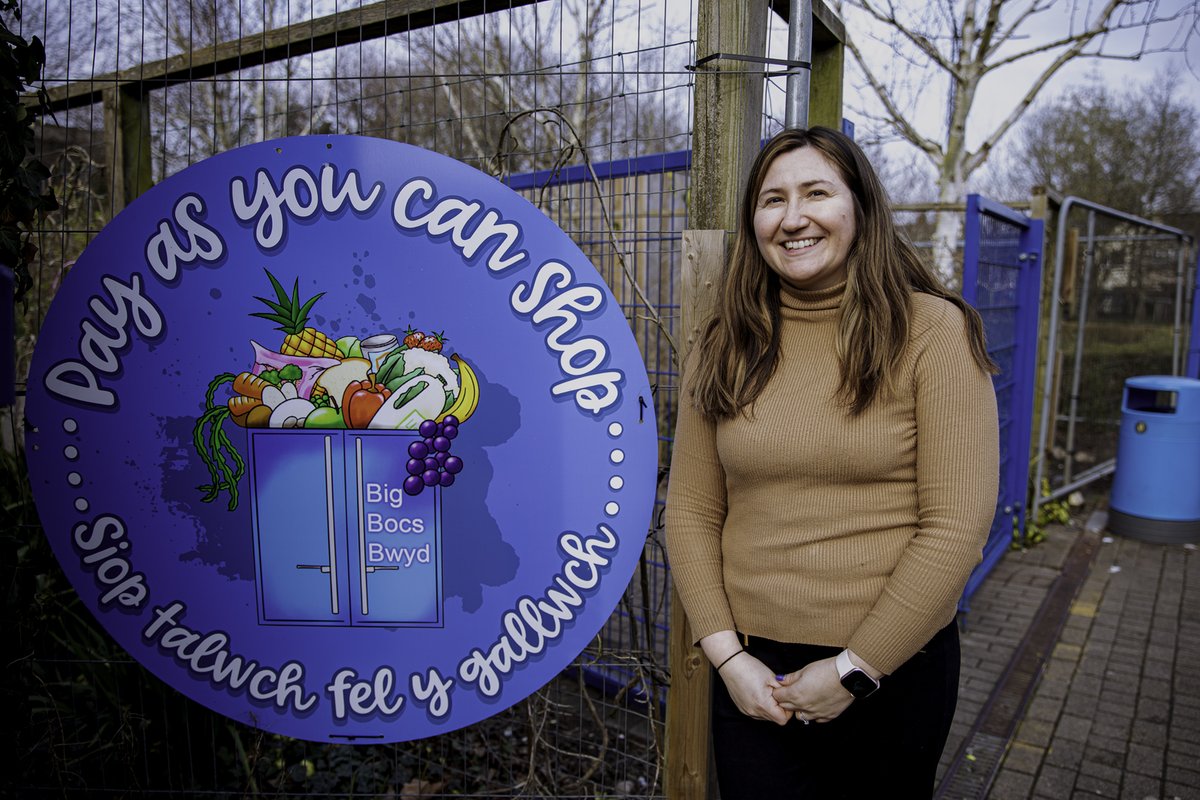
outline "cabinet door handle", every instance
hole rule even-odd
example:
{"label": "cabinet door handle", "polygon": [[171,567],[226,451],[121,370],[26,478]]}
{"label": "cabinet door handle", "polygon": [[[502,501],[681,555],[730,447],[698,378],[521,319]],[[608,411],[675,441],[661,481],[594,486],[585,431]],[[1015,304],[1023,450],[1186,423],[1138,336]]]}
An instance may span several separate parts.
{"label": "cabinet door handle", "polygon": [[297,569],[312,569],[321,571],[323,573],[331,573],[330,566],[326,565],[298,564],[296,566]]}
{"label": "cabinet door handle", "polygon": [[361,609],[364,616],[369,615],[367,573],[375,570],[366,565],[366,552],[364,510],[363,464],[362,453],[362,437],[355,437],[356,479],[358,518],[358,541],[360,576],[360,591]]}
{"label": "cabinet door handle", "polygon": [[397,566],[371,566],[369,565],[365,567],[366,572],[371,573],[382,570],[397,570],[400,568]]}
{"label": "cabinet door handle", "polygon": [[324,436],[325,454],[325,476],[329,566],[331,601],[331,612],[334,616],[339,614],[336,550],[334,504],[334,495],[331,436]]}

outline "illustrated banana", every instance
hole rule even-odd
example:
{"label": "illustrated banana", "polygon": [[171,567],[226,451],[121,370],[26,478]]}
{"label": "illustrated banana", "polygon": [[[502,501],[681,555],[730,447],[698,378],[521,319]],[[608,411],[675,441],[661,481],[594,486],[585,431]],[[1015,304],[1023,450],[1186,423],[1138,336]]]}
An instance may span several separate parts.
{"label": "illustrated banana", "polygon": [[452,406],[441,416],[437,418],[439,422],[447,416],[455,416],[460,422],[465,422],[474,412],[477,407],[479,399],[479,388],[478,379],[472,368],[456,354],[450,357],[458,364],[460,388],[458,396]]}

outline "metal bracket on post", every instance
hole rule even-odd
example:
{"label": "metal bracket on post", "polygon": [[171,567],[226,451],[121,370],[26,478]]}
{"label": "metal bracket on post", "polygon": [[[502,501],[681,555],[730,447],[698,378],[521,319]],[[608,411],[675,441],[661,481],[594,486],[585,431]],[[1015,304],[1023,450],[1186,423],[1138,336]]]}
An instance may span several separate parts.
{"label": "metal bracket on post", "polygon": [[704,65],[717,60],[725,60],[774,65],[790,67],[786,71],[764,73],[766,77],[775,77],[792,75],[797,70],[811,70],[812,66],[811,61],[804,61],[752,56],[718,52],[697,60],[695,64],[685,65],[685,69],[695,72]]}

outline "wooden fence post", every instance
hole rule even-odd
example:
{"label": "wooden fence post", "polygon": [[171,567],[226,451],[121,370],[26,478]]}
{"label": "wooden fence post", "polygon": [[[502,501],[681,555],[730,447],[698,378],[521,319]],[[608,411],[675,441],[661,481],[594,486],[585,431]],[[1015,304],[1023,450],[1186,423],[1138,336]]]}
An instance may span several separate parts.
{"label": "wooden fence post", "polygon": [[[669,643],[671,677],[667,705],[667,739],[666,792],[669,798],[696,798],[700,800],[708,796],[710,749],[708,720],[711,690],[711,675],[707,659],[694,642],[681,602],[672,586]],[[680,365],[696,341],[702,324],[708,317],[716,297],[716,289],[726,252],[724,230],[684,230],[683,235],[683,264],[681,278],[681,318],[683,335],[680,340]],[[679,403],[689,402],[681,394]]]}
{"label": "wooden fence post", "polygon": [[108,161],[110,219],[152,186],[149,103],[142,86],[137,84],[126,84],[103,90],[103,102],[105,141],[105,154]]}
{"label": "wooden fence post", "polygon": [[[684,339],[690,344],[706,312],[725,255],[724,234],[735,227],[740,190],[759,147],[763,101],[763,71],[743,61],[716,57],[697,68],[694,95],[694,131],[689,203],[691,231],[685,232],[684,246],[688,275],[683,283]],[[673,591],[670,640],[671,685],[668,693],[665,790],[668,797],[679,800],[703,800],[714,794],[709,775],[709,744],[710,676],[707,659],[692,643],[681,604]],[[700,0],[697,19],[697,59],[718,54],[766,56],[767,0]]]}

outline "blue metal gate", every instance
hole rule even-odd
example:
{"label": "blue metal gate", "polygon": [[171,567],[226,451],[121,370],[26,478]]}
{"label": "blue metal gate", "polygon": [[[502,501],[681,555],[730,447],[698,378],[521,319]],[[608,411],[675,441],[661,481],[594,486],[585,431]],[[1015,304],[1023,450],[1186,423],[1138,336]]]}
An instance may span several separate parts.
{"label": "blue metal gate", "polygon": [[1032,425],[1044,224],[979,195],[968,195],[964,239],[963,297],[982,314],[990,354],[1001,370],[994,378],[1000,422],[1000,486],[996,512],[982,560],[970,577],[959,606],[961,611],[968,611],[971,596],[1013,541],[1014,531],[1025,531]]}
{"label": "blue metal gate", "polygon": [[1197,262],[1193,270],[1193,286],[1191,326],[1188,349],[1185,360],[1184,371],[1184,376],[1195,378],[1200,378],[1200,253],[1197,253]]}

